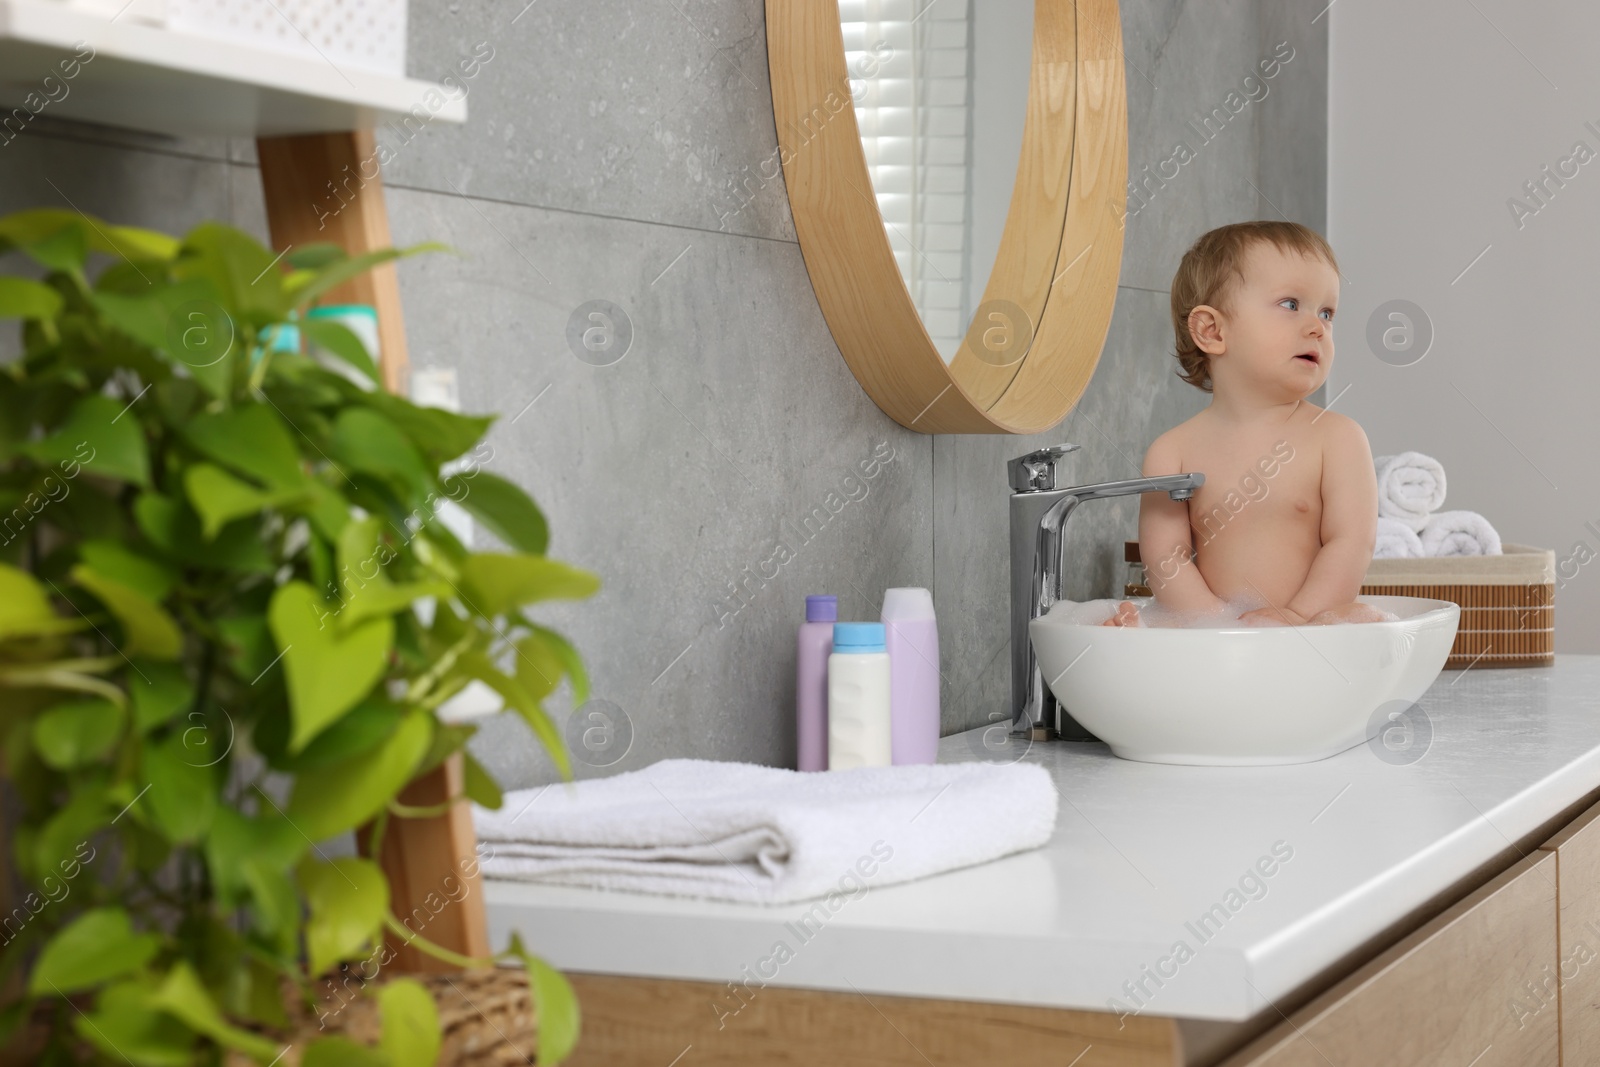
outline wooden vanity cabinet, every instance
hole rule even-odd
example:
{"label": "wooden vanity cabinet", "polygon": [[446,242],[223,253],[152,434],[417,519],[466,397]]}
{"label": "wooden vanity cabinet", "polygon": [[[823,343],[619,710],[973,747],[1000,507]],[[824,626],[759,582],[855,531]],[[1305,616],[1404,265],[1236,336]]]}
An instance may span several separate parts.
{"label": "wooden vanity cabinet", "polygon": [[1555,968],[1560,991],[1562,1060],[1566,1066],[1600,1064],[1600,805],[1595,806],[1566,826],[1541,847],[1555,859],[1559,891],[1558,924],[1559,961]]}
{"label": "wooden vanity cabinet", "polygon": [[[1559,1067],[1560,1019],[1556,986],[1558,862],[1555,852],[1539,849],[1367,963],[1231,1059],[1225,1067],[1369,1067],[1381,1064],[1415,1067]],[[1585,859],[1600,859],[1600,848],[1589,847]],[[1568,1057],[1567,1064],[1596,1062]]]}

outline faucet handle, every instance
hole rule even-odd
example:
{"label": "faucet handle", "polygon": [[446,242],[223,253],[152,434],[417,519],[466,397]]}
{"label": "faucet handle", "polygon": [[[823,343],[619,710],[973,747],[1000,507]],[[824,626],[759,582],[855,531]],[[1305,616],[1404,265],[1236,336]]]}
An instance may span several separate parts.
{"label": "faucet handle", "polygon": [[1045,447],[1008,461],[1007,466],[1011,490],[1018,492],[1052,490],[1056,488],[1056,461],[1069,452],[1081,448],[1075,444],[1061,444]]}

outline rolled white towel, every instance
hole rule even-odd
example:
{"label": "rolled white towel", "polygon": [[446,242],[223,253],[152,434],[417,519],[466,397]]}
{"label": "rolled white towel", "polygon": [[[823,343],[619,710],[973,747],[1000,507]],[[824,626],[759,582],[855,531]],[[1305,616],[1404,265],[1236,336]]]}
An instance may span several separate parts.
{"label": "rolled white towel", "polygon": [[1418,534],[1406,523],[1388,516],[1380,515],[1377,522],[1377,534],[1373,559],[1402,558],[1420,558],[1426,554]]}
{"label": "rolled white towel", "polygon": [[1437,460],[1416,451],[1375,457],[1380,516],[1387,516],[1403,522],[1414,531],[1420,532],[1431,514],[1440,508],[1445,499],[1446,481],[1444,469]]}
{"label": "rolled white towel", "polygon": [[1479,513],[1463,510],[1436,512],[1418,534],[1426,556],[1466,556],[1503,554],[1500,536],[1486,518]]}
{"label": "rolled white towel", "polygon": [[674,758],[611,777],[508,792],[500,809],[472,808],[477,835],[490,852],[479,864],[486,877],[769,904],[843,893],[847,900],[873,885],[886,885],[983,862],[1044,844],[1053,833],[1058,798],[1047,771],[1036,765],[975,762],[859,768],[815,773],[743,763]]}

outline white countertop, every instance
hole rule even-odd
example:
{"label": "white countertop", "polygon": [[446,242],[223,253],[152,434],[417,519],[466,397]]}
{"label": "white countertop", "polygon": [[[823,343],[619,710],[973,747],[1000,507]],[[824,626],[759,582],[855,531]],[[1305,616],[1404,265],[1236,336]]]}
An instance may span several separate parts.
{"label": "white countertop", "polygon": [[[1022,758],[1050,769],[1062,799],[1055,835],[1040,849],[913,882],[877,887],[847,903],[805,941],[792,925],[813,903],[765,907],[488,880],[484,887],[493,945],[520,929],[529,947],[563,970],[729,982],[776,972],[767,985],[1105,1010],[1138,1009],[1149,1015],[1246,1020],[1600,785],[1600,656],[1557,655],[1554,667],[1444,671],[1420,704],[1432,725],[1432,743],[1421,760],[1397,766],[1363,745],[1317,763],[1278,767],[1214,768],[1142,764],[1114,758],[1102,743],[1036,743]],[[1247,895],[1225,896],[1277,844],[1293,854]],[[979,758],[975,731],[942,739],[940,762]],[[1202,939],[1193,928],[1212,905],[1237,906]],[[1180,963],[1172,951],[1181,940],[1192,955]],[[774,964],[779,940],[793,955]]]}

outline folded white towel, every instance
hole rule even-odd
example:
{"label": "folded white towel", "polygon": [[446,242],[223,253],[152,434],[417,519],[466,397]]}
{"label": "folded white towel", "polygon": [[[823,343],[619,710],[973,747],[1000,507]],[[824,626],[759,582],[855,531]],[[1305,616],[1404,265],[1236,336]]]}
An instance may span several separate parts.
{"label": "folded white towel", "polygon": [[610,777],[508,792],[500,809],[472,808],[478,836],[489,848],[480,868],[487,877],[760,903],[784,903],[838,892],[853,897],[873,885],[886,885],[983,862],[1046,843],[1054,829],[1058,796],[1046,770],[1036,765],[971,762],[803,772],[744,763],[667,758],[640,770]]}
{"label": "folded white towel", "polygon": [[1426,556],[1466,556],[1503,554],[1500,536],[1486,518],[1479,513],[1463,510],[1436,512],[1418,534]]}
{"label": "folded white towel", "polygon": [[1446,480],[1442,465],[1433,458],[1416,451],[1375,457],[1380,516],[1387,516],[1405,523],[1414,531],[1420,531],[1431,513],[1440,508],[1445,498]]}
{"label": "folded white towel", "polygon": [[1425,555],[1424,547],[1417,533],[1406,523],[1388,516],[1380,515],[1377,521],[1376,541],[1373,555],[1373,559],[1398,558],[1417,558]]}

